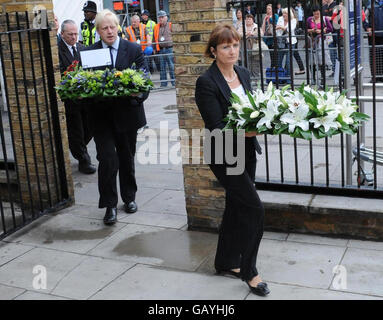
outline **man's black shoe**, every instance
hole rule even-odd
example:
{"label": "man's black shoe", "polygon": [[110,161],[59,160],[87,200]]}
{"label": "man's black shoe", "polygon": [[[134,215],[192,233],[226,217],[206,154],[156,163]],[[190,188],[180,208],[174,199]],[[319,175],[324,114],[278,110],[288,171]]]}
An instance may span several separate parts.
{"label": "man's black shoe", "polygon": [[103,220],[105,225],[112,225],[116,223],[117,221],[117,208],[107,208],[106,211],[105,215]]}
{"label": "man's black shoe", "polygon": [[97,171],[95,166],[90,163],[86,161],[87,162],[79,162],[79,171],[85,174],[93,174]]}
{"label": "man's black shoe", "polygon": [[136,212],[138,208],[136,203],[134,202],[136,201],[132,201],[128,203],[125,203],[124,208],[125,212],[128,213],[134,213]]}

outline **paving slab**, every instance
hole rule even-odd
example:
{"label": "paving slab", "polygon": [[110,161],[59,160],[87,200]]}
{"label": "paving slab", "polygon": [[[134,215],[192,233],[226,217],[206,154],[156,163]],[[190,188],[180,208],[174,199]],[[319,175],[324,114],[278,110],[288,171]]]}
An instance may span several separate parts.
{"label": "paving slab", "polygon": [[278,232],[265,231],[264,230],[263,239],[275,240],[284,241],[288,238],[289,234],[288,233]]}
{"label": "paving slab", "polygon": [[[40,248],[36,248],[8,263],[0,268],[0,283],[4,285],[14,286],[32,291],[36,291],[33,285],[34,281],[36,281],[40,278],[35,278],[43,275],[42,269],[35,269],[36,266],[43,266],[46,271],[46,289],[37,290],[41,293],[49,293],[65,275],[78,265],[84,258],[83,256],[76,254]],[[34,270],[38,272],[33,273]]]}
{"label": "paving slab", "polygon": [[347,246],[353,248],[367,249],[372,250],[376,250],[383,251],[383,241],[377,242],[373,241],[369,241],[361,240],[350,239]]}
{"label": "paving slab", "polygon": [[[75,188],[75,197],[76,205],[85,205],[97,208],[98,210],[99,194],[98,187],[97,183],[81,183],[80,185],[78,182]],[[147,202],[163,191],[163,189],[156,188],[144,187],[138,185],[138,190],[136,196],[136,201],[138,206],[142,206]],[[122,206],[123,202],[119,194],[119,205]],[[105,214],[105,209],[102,209],[104,214]],[[119,186],[118,188],[118,194],[119,192]]]}
{"label": "paving slab", "polygon": [[321,195],[315,195],[311,204],[311,207],[314,211],[317,207],[317,209],[322,211],[327,208],[340,209],[352,209],[356,211],[360,211],[365,212],[367,207],[369,212],[383,213],[383,200],[375,199],[374,200],[368,199],[348,197],[331,196]]}
{"label": "paving slab", "polygon": [[315,288],[321,288],[328,289],[333,280],[333,268],[340,263],[346,248],[325,245],[321,245],[284,241],[279,241],[263,239],[260,246],[257,262],[257,268],[263,280],[287,284],[305,286]]}
{"label": "paving slab", "polygon": [[203,300],[207,299],[212,300],[225,300],[229,299],[236,300],[243,300],[248,293],[248,289],[243,283],[237,279],[231,279],[223,277],[211,276],[190,272],[185,272],[156,268],[147,266],[137,265],[122,276],[117,279],[91,298],[102,300],[106,299],[143,300]]}
{"label": "paving slab", "polygon": [[51,293],[60,296],[75,299],[87,299],[112,281],[124,272],[134,266],[134,264],[130,263],[95,257],[89,257],[84,260],[75,268],[63,278]]}
{"label": "paving slab", "polygon": [[302,206],[307,207],[310,205],[313,195],[309,194],[298,193],[280,192],[269,191],[261,190],[257,190],[259,196],[262,202],[271,204],[276,205],[280,204],[284,205],[297,206]]}
{"label": "paving slab", "polygon": [[23,289],[12,287],[7,286],[3,285],[0,285],[0,301],[3,300],[11,300],[15,298],[24,292],[26,291]]}
{"label": "paving slab", "polygon": [[147,226],[128,224],[128,225],[88,253],[91,255],[145,264],[156,265],[191,271],[195,270],[214,248],[217,240],[217,236],[209,233],[201,232],[182,231],[178,230]]}
{"label": "paving slab", "polygon": [[47,300],[71,300],[69,299],[49,294],[37,293],[39,292],[26,291],[26,292],[17,297],[15,300],[42,300],[40,301]]}
{"label": "paving slab", "polygon": [[150,212],[165,213],[177,214],[186,216],[186,212],[185,195],[183,190],[178,191],[172,190],[166,190],[161,193],[146,203],[142,208],[142,210]]}
{"label": "paving slab", "polygon": [[375,300],[381,298],[378,298],[366,295],[347,293],[331,290],[309,288],[307,287],[302,287],[272,283],[269,282],[268,285],[271,291],[270,295],[265,298],[257,296],[253,294],[249,294],[246,299],[250,301],[253,300],[295,300]]}
{"label": "paving slab", "polygon": [[297,242],[316,244],[331,245],[335,246],[346,247],[349,240],[347,239],[334,238],[319,236],[310,235],[302,234],[290,233],[286,241]]}
{"label": "paving slab", "polygon": [[141,209],[134,214],[119,215],[119,222],[152,226],[156,226],[160,227],[180,229],[187,224],[187,215],[178,215],[174,214],[160,213],[146,212]]}
{"label": "paving slab", "polygon": [[183,177],[182,172],[167,172],[163,170],[158,170],[148,169],[146,170],[136,171],[136,178],[139,189],[141,187],[156,188],[178,190],[184,190]]}
{"label": "paving slab", "polygon": [[383,253],[382,251],[362,249],[352,248],[348,248],[346,253],[341,263],[341,265],[345,267],[347,272],[347,289],[342,291],[362,293],[367,294],[381,296],[383,297]]}
{"label": "paving slab", "polygon": [[20,256],[33,249],[34,248],[33,246],[29,246],[18,244],[12,243],[0,242],[0,267],[5,264],[14,259]]}
{"label": "paving slab", "polygon": [[124,226],[124,224],[118,223],[111,227],[104,225],[102,221],[94,220],[78,217],[74,215],[64,214],[59,214],[36,222],[14,234],[8,237],[7,241],[33,245],[41,247],[54,249],[78,253],[85,253],[93,248]]}

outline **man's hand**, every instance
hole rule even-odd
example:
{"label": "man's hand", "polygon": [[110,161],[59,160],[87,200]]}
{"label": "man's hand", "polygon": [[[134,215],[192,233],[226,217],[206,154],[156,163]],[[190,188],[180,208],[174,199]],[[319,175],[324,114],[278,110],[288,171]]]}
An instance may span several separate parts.
{"label": "man's hand", "polygon": [[371,36],[372,36],[372,28],[367,28],[368,35]]}

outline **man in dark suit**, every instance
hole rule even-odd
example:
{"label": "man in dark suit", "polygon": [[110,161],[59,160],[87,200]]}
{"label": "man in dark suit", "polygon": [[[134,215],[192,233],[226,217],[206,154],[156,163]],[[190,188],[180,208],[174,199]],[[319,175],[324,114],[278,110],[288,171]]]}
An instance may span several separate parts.
{"label": "man in dark suit", "polygon": [[[92,174],[96,172],[96,168],[91,164],[91,160],[87,150],[87,145],[92,138],[88,120],[88,111],[89,105],[85,103],[75,103],[71,101],[65,101],[66,118],[68,135],[69,148],[74,158],[79,161],[79,171],[86,174]],[[71,20],[66,20],[62,23],[61,30],[61,39],[58,44],[60,69],[61,73],[65,72],[70,65],[75,61],[80,61],[80,52],[83,48],[82,44],[77,43],[78,29],[75,22]]]}
{"label": "man in dark suit", "polygon": [[[148,97],[148,93],[136,96],[96,104],[92,110],[91,119],[99,164],[98,173],[98,184],[100,196],[99,203],[99,208],[106,208],[104,223],[109,226],[117,222],[117,210],[118,198],[116,182],[117,174],[119,170],[120,192],[124,205],[125,212],[132,213],[137,212],[137,206],[135,202],[137,187],[135,176],[134,158],[136,150],[137,130],[147,125],[143,105],[143,101]],[[85,50],[109,48],[112,60],[112,67],[121,70],[132,68],[134,63],[137,69],[144,68],[144,57],[140,46],[118,37],[118,26],[119,22],[117,16],[109,10],[105,9],[96,16],[96,28],[101,40]]]}

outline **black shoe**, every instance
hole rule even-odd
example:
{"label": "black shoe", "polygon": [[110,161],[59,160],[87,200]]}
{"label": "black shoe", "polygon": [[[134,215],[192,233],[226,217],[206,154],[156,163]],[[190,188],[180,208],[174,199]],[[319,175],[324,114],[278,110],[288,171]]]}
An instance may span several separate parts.
{"label": "black shoe", "polygon": [[221,276],[228,275],[233,276],[240,279],[241,278],[241,274],[240,272],[236,272],[232,270],[218,270],[217,268],[216,273],[218,275],[223,275]]}
{"label": "black shoe", "polygon": [[85,174],[93,174],[97,171],[95,166],[90,163],[91,162],[85,161],[80,161],[78,167],[79,171]]}
{"label": "black shoe", "polygon": [[251,286],[248,282],[246,282],[249,287],[251,292],[259,296],[265,296],[269,294],[270,292],[270,291],[266,283],[262,282],[258,283],[257,287],[255,287]]}
{"label": "black shoe", "polygon": [[136,205],[135,201],[132,201],[128,203],[125,203],[124,208],[125,212],[130,214],[134,213],[138,210],[137,203]]}
{"label": "black shoe", "polygon": [[105,225],[112,225],[116,223],[117,221],[117,208],[109,208],[109,206],[106,210],[105,217],[104,215],[104,220],[103,220]]}

